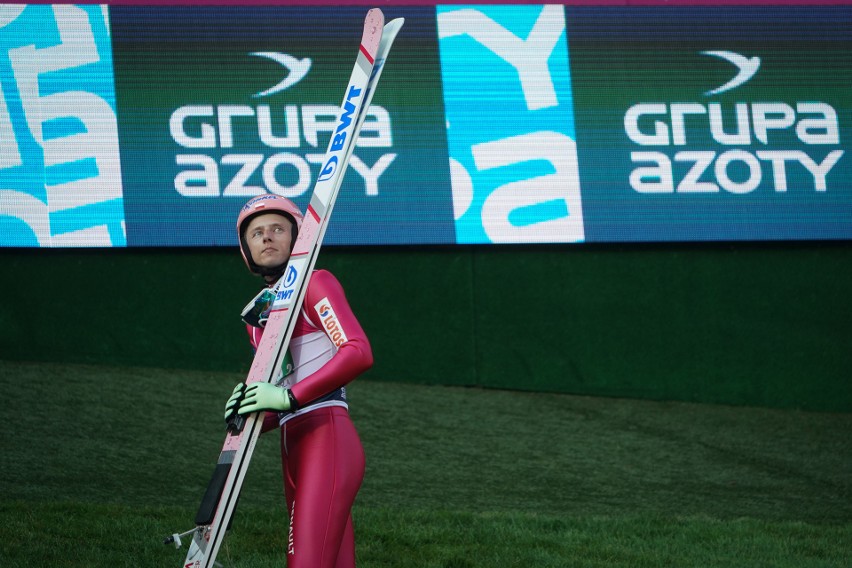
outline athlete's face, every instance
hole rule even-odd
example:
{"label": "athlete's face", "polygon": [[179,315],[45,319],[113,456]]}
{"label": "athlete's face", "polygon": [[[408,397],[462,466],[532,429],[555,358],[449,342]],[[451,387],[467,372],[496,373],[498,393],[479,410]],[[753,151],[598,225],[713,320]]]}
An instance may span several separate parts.
{"label": "athlete's face", "polygon": [[254,217],[247,225],[244,236],[252,258],[257,266],[268,267],[276,267],[287,262],[290,255],[292,239],[292,223],[290,219],[283,215],[275,213],[266,213]]}

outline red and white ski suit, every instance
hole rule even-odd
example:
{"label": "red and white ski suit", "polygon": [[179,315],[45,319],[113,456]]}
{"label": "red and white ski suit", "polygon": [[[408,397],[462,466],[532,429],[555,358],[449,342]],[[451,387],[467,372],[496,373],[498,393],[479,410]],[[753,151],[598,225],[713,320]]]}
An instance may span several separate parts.
{"label": "red and white ski suit", "polygon": [[[351,508],[364,476],[365,460],[361,442],[348,413],[345,385],[372,366],[373,359],[369,341],[346,300],[342,286],[330,272],[319,269],[312,274],[289,346],[294,370],[279,382],[282,387],[289,388],[300,405],[296,412],[266,413],[263,431],[278,427],[281,431],[281,450],[286,500],[290,517],[287,563],[289,568],[351,568],[355,566],[354,532],[352,527]],[[247,325],[251,343],[256,349],[264,329]]]}

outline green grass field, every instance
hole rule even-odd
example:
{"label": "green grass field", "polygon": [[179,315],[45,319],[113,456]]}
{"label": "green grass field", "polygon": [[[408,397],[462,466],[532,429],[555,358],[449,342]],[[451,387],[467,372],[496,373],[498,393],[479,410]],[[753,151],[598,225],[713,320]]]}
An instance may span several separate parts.
{"label": "green grass field", "polygon": [[[360,568],[395,567],[474,568],[517,567],[848,567],[852,558],[852,415],[511,392],[387,383],[361,379],[350,387],[352,414],[363,439],[368,461],[366,478],[354,510]],[[0,567],[179,567],[186,551],[161,545],[165,535],[189,529],[224,437],[221,408],[240,375],[152,369],[0,362],[0,381],[4,392],[0,501]],[[286,516],[275,432],[261,437],[230,535],[218,559],[227,567],[284,567]]]}

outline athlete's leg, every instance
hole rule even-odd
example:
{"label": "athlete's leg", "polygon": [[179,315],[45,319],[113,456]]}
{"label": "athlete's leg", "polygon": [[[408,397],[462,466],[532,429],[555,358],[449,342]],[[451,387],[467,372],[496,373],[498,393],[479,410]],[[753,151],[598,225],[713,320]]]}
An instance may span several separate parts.
{"label": "athlete's leg", "polygon": [[364,455],[360,440],[346,410],[340,407],[331,407],[316,410],[287,422],[287,463],[295,490],[291,507],[292,520],[291,533],[293,544],[288,554],[288,568],[340,568],[354,566],[354,544],[345,545],[344,555],[339,554],[345,534],[354,540],[351,532],[347,535],[347,527],[350,523],[350,510],[363,478],[364,468]]}
{"label": "athlete's leg", "polygon": [[352,519],[350,513],[342,539],[335,568],[355,568],[355,543]]}
{"label": "athlete's leg", "polygon": [[289,468],[289,464],[287,446],[287,426],[286,423],[281,429],[281,450],[282,468],[284,489],[288,518],[288,552],[293,549],[293,534],[292,529],[293,521],[295,490],[294,482]]}

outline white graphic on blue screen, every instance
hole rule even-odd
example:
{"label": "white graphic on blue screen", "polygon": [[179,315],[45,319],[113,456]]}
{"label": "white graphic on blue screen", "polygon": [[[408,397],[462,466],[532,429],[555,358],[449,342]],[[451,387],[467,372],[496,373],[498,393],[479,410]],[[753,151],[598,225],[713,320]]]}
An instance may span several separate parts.
{"label": "white graphic on blue screen", "polygon": [[312,60],[308,58],[299,59],[288,54],[276,52],[254,52],[249,55],[266,58],[280,64],[283,68],[287,70],[287,75],[278,83],[272,87],[251,96],[259,98],[279,93],[293,86],[304,78],[305,78],[312,65]]}
{"label": "white graphic on blue screen", "polygon": [[722,51],[703,51],[702,54],[716,57],[731,62],[737,69],[737,73],[735,77],[723,85],[705,92],[705,96],[710,96],[726,92],[742,85],[749,81],[755,75],[759,69],[761,61],[759,57],[749,57],[733,52],[721,50]]}
{"label": "white graphic on blue screen", "polygon": [[584,240],[584,234],[564,12],[562,6],[438,6],[437,14],[457,241],[464,244],[485,243],[577,242]]}
{"label": "white graphic on blue screen", "polygon": [[46,6],[0,5],[0,213],[0,245],[29,247],[126,246],[126,240],[110,37],[106,6]]}
{"label": "white graphic on blue screen", "polygon": [[[206,152],[180,153],[175,156],[176,165],[183,167],[174,178],[174,189],[181,197],[198,198],[223,197],[248,197],[271,193],[292,199],[306,196],[313,180],[311,165],[324,165],[325,154],[316,151],[322,143],[322,135],[337,128],[339,107],[333,104],[279,105],[274,102],[253,104],[187,104],[174,109],[169,120],[170,137],[180,148],[202,150]],[[288,72],[282,80],[266,90],[250,95],[255,99],[263,99],[294,87],[305,78],[313,65],[310,57],[300,59],[289,54],[276,52],[253,52],[248,55],[266,58],[279,64]],[[391,114],[383,107],[374,103],[369,109],[356,148],[393,148]],[[384,154],[371,166],[355,153],[351,156],[349,165],[364,184],[364,195],[372,197],[380,195],[380,179],[398,156],[390,151]],[[284,114],[284,136],[274,133],[273,116]],[[289,152],[259,153],[259,149],[298,149],[307,146],[311,151],[298,153]],[[256,137],[258,145],[253,148],[237,140],[246,136]],[[239,166],[238,172],[228,179],[228,166]],[[217,150],[230,150],[219,157],[214,155]],[[253,126],[254,132],[245,131]]]}

